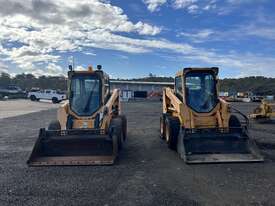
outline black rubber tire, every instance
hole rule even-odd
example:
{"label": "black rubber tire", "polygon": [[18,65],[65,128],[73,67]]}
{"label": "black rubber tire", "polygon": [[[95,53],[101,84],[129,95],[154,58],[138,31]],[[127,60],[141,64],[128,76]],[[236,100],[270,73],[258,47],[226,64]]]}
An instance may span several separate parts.
{"label": "black rubber tire", "polygon": [[[240,121],[238,117],[234,115],[231,115],[230,119],[229,120],[229,131],[233,133],[237,131],[235,128],[241,128],[242,126]],[[244,127],[245,131],[247,131],[247,127],[246,126]]]}
{"label": "black rubber tire", "polygon": [[241,124],[238,118],[236,117],[238,116],[232,115],[231,116],[229,120],[229,128],[236,127],[241,127]]}
{"label": "black rubber tire", "polygon": [[109,133],[111,136],[114,134],[117,136],[118,140],[118,150],[120,151],[123,147],[124,140],[123,139],[123,135],[122,122],[121,118],[113,118],[111,121],[109,129],[110,130]]}
{"label": "black rubber tire", "polygon": [[36,101],[36,99],[37,99],[35,95],[31,95],[30,98],[31,101]]}
{"label": "black rubber tire", "polygon": [[127,119],[125,115],[119,115],[120,120],[121,118],[122,124],[122,130],[123,140],[125,141],[127,138]]}
{"label": "black rubber tire", "polygon": [[160,118],[160,137],[163,141],[165,138],[165,131],[166,133],[165,128],[166,127],[165,120],[165,115],[163,114]]}
{"label": "black rubber tire", "polygon": [[55,97],[52,98],[52,103],[55,104],[59,103],[58,102],[58,99]]}
{"label": "black rubber tire", "polygon": [[48,125],[48,130],[52,131],[53,130],[61,130],[61,126],[59,121],[57,120],[50,122],[49,127]]}
{"label": "black rubber tire", "polygon": [[180,127],[180,122],[178,118],[176,117],[167,116],[165,119],[165,133],[166,141],[168,145],[169,148],[173,150],[177,150],[177,144]]}

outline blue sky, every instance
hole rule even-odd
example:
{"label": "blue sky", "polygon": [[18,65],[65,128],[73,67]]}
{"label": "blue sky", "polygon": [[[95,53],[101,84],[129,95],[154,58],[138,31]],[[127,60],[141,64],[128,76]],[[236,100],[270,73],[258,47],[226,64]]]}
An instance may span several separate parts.
{"label": "blue sky", "polygon": [[255,75],[271,76],[275,78],[275,2],[270,0],[152,0],[73,0],[69,1],[63,0],[0,0],[0,70],[14,75],[18,73],[32,73],[36,75],[66,75],[68,60],[73,55],[76,69],[83,69],[90,65],[102,64],[104,69],[114,78],[123,78],[142,77],[152,73],[159,76],[173,76],[180,69],[184,67],[201,66],[199,67],[216,66],[220,67],[220,77],[239,77]]}

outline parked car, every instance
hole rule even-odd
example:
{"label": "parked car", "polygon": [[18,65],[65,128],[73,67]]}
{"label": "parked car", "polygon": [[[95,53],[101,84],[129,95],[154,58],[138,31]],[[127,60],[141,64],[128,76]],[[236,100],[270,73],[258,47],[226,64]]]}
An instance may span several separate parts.
{"label": "parked car", "polygon": [[15,85],[6,85],[8,86],[0,87],[0,99],[11,99],[26,98],[27,96],[26,92],[24,91],[19,87]]}
{"label": "parked car", "polygon": [[61,101],[66,99],[66,95],[65,93],[54,90],[47,89],[49,90],[37,91],[30,91],[28,94],[28,98],[32,101],[39,101],[41,99],[47,100],[51,100],[54,104],[56,103],[60,103]]}
{"label": "parked car", "polygon": [[5,87],[1,87],[0,90],[1,93],[12,94],[23,93],[22,89],[20,87],[13,85],[9,85]]}
{"label": "parked car", "polygon": [[265,98],[261,96],[252,96],[251,100],[252,98],[252,102],[260,102]]}
{"label": "parked car", "polygon": [[37,92],[41,90],[40,88],[36,87],[32,87],[30,91],[28,92]]}

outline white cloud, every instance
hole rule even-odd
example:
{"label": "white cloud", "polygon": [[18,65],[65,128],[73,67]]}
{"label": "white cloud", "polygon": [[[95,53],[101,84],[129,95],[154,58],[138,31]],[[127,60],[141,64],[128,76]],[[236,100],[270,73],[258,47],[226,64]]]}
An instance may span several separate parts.
{"label": "white cloud", "polygon": [[[254,54],[249,53],[245,54],[239,53],[225,54],[221,54],[217,52],[213,52],[205,51],[201,50],[201,51],[194,53],[194,55],[180,55],[175,57],[167,56],[171,61],[183,62],[189,66],[200,67],[205,67],[210,66],[208,67],[216,66],[220,68],[222,72],[223,71],[228,70],[226,71],[234,72],[239,75],[235,77],[254,76],[262,76],[275,77],[275,71],[273,66],[275,63],[275,58],[271,57]],[[268,75],[267,73],[268,70]]]}
{"label": "white cloud", "polygon": [[149,11],[153,12],[158,10],[160,6],[161,6],[167,2],[167,0],[144,0],[145,5],[146,4]]}
{"label": "white cloud", "polygon": [[92,52],[84,52],[84,54],[92,56],[96,56],[96,54]]}
{"label": "white cloud", "polygon": [[237,5],[244,4],[259,3],[267,1],[265,0],[228,0],[226,1],[230,4]]}
{"label": "white cloud", "polygon": [[53,63],[49,63],[47,66],[48,72],[49,72],[53,75],[56,75],[57,76],[63,73],[63,71],[62,67]]}
{"label": "white cloud", "polygon": [[194,42],[198,43],[201,42],[209,40],[211,36],[216,34],[214,33],[217,31],[215,31],[211,29],[202,29],[198,31],[186,32],[181,32],[178,34],[177,35],[178,37],[182,37],[190,39]]}
{"label": "white cloud", "polygon": [[217,8],[216,1],[211,1],[210,3],[205,5],[203,8],[203,10],[209,11],[207,10],[213,10]]}
{"label": "white cloud", "polygon": [[120,59],[127,60],[129,59],[129,57],[125,55],[117,54],[116,56],[120,58]]}
{"label": "white cloud", "polygon": [[273,26],[265,26],[251,25],[247,25],[249,26],[245,26],[241,29],[243,34],[253,36],[264,38],[264,39],[275,40],[275,27]]}
{"label": "white cloud", "polygon": [[[245,72],[273,70],[271,74],[275,76],[275,72],[272,67],[275,63],[274,58],[257,56],[258,55],[228,54],[222,55],[216,52],[194,47],[188,44],[173,42],[163,39],[152,38],[148,39],[140,37],[135,38],[131,37],[126,37],[124,34],[134,33],[138,35],[149,35],[153,36],[159,33],[161,29],[143,22],[131,22],[124,13],[123,10],[104,1],[94,0],[84,0],[80,1],[76,0],[67,1],[63,0],[26,0],[23,2],[19,0],[10,0],[8,1],[0,0],[0,53],[2,61],[13,62],[24,71],[31,72],[36,75],[44,74],[51,75],[65,73],[59,65],[61,58],[61,52],[83,51],[92,50],[96,48],[115,50],[129,53],[164,52],[170,53],[171,56],[175,55],[179,55],[186,59],[203,64],[216,65],[229,68],[235,68]],[[182,36],[200,39],[206,39],[212,36],[211,30],[205,30],[193,36],[183,32]],[[188,10],[196,2],[192,1],[192,3],[184,7]],[[183,0],[177,0],[179,5],[184,6]],[[273,34],[269,31],[265,31],[270,36]],[[7,44],[16,45],[12,48]]]}
{"label": "white cloud", "polygon": [[197,5],[194,4],[188,7],[188,12],[192,14],[194,14],[198,12],[199,8]]}
{"label": "white cloud", "polygon": [[178,9],[182,9],[187,8],[197,2],[197,0],[174,0],[173,4],[174,8]]}
{"label": "white cloud", "polygon": [[[118,45],[111,45],[107,46],[105,42],[112,43],[109,39],[104,40],[105,46],[97,46],[93,40],[101,39],[101,35],[107,34],[110,38],[115,33],[120,32],[154,36],[162,30],[159,27],[150,25],[146,23],[139,21],[135,23],[129,20],[121,8],[112,5],[106,1],[94,0],[84,0],[80,1],[76,0],[67,1],[63,0],[25,0],[24,2],[17,0],[9,0],[11,1],[0,0],[0,51],[2,56],[5,56],[5,61],[11,61],[24,70],[32,71],[36,69],[43,70],[41,62],[48,64],[53,63],[57,63],[60,59],[59,53],[70,51],[82,51],[86,45],[93,45],[94,48],[105,48],[112,49],[112,47],[118,48]],[[16,47],[11,48],[6,46],[8,44],[16,44]],[[48,70],[52,67],[45,67]],[[125,51],[129,47],[125,47]]]}
{"label": "white cloud", "polygon": [[[194,14],[195,12],[196,14],[199,9],[199,6],[195,4],[196,2],[197,4],[198,0],[170,0],[170,2],[173,8],[178,9],[187,9],[188,12]],[[143,0],[143,2],[147,5],[147,9],[152,12],[158,11],[162,5],[168,2],[167,0]]]}
{"label": "white cloud", "polygon": [[172,2],[172,7],[175,9],[182,9],[191,14],[195,14],[202,13],[202,11],[207,11],[211,10],[216,9],[217,5],[216,6],[217,1],[215,0],[207,0],[203,1],[195,0],[171,0]]}
{"label": "white cloud", "polygon": [[75,70],[82,71],[88,70],[86,68],[80,65],[79,65],[77,66],[76,66]]}
{"label": "white cloud", "polygon": [[4,63],[0,61],[0,75],[2,72],[7,73],[8,73],[8,68]]}
{"label": "white cloud", "polygon": [[220,15],[226,15],[230,13],[234,10],[244,5],[251,4],[261,4],[265,2],[267,2],[267,0],[222,0],[224,1],[218,0],[143,0],[143,1],[147,6],[148,10],[152,12],[159,11],[160,7],[164,4],[167,3],[173,7],[171,8],[177,9],[181,9],[191,14],[200,14],[206,11],[216,11],[214,12]]}
{"label": "white cloud", "polygon": [[275,29],[273,25],[262,25],[255,23],[248,24],[247,22],[247,24],[239,25],[230,29],[226,30],[203,29],[198,30],[194,30],[187,32],[180,32],[176,35],[179,37],[189,38],[192,42],[199,43],[209,41],[236,41],[240,40],[249,39],[252,37],[256,37],[262,39],[274,41],[275,39]]}

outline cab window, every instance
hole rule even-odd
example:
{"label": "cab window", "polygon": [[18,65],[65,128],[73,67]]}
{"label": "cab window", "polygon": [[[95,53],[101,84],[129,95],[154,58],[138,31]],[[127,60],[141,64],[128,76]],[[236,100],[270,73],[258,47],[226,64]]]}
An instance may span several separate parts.
{"label": "cab window", "polygon": [[175,92],[177,97],[181,100],[182,100],[183,96],[182,80],[182,79],[181,75],[180,77],[176,77],[175,80]]}
{"label": "cab window", "polygon": [[73,111],[77,114],[81,116],[88,116],[94,114],[100,106],[100,80],[95,76],[75,76],[72,78],[71,87],[71,93],[70,97],[71,107]]}
{"label": "cab window", "polygon": [[216,85],[216,81],[213,73],[209,72],[191,72],[186,74],[185,81],[185,85],[186,89],[185,94],[188,106],[190,107],[197,112],[210,112],[217,104],[218,99],[217,101]]}
{"label": "cab window", "polygon": [[104,90],[105,93],[105,96],[104,97],[105,103],[109,100],[110,96],[110,83],[108,78],[106,79],[105,80],[105,85],[104,83],[105,88],[105,92]]}

